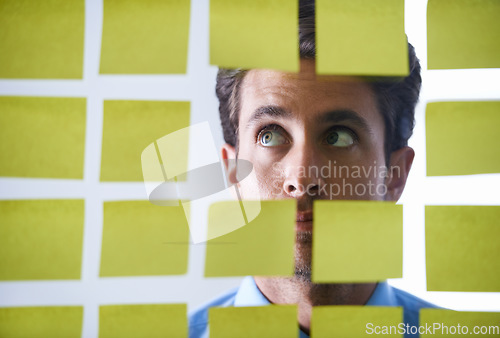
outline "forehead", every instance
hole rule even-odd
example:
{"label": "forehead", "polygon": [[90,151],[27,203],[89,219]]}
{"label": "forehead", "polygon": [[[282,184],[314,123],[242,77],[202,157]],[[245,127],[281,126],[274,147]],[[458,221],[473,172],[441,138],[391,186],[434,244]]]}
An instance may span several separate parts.
{"label": "forehead", "polygon": [[273,70],[256,69],[248,71],[242,83],[240,95],[240,125],[249,120],[255,111],[264,106],[277,106],[285,109],[293,118],[304,121],[316,119],[318,115],[337,110],[349,110],[357,113],[375,128],[383,128],[383,120],[378,110],[374,94],[369,84],[357,77],[332,76],[316,76],[315,71],[315,62],[311,60],[301,60],[301,69],[299,73],[286,73]]}

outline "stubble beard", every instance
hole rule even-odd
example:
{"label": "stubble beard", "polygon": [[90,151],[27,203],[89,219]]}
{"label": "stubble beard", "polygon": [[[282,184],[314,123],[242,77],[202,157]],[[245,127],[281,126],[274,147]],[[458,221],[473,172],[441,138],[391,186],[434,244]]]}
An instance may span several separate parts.
{"label": "stubble beard", "polygon": [[295,278],[299,281],[303,283],[312,283],[311,279],[312,251],[312,231],[303,231],[301,232],[297,232],[296,236],[295,257]]}

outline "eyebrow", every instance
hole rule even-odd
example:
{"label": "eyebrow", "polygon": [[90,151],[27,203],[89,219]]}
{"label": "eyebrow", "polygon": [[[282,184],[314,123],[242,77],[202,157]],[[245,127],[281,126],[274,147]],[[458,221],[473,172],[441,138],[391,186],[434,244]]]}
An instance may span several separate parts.
{"label": "eyebrow", "polygon": [[[366,120],[353,110],[347,109],[340,109],[327,112],[317,117],[316,122],[319,124],[338,123],[347,121],[371,134],[374,133]],[[269,106],[262,106],[256,109],[250,118],[247,124],[247,128],[255,124],[260,120],[266,118],[277,118],[290,119],[294,117],[289,111],[281,107],[280,106]]]}
{"label": "eyebrow", "polygon": [[347,121],[373,135],[372,129],[366,119],[361,116],[353,110],[345,109],[339,109],[341,110],[336,110],[325,113],[318,117],[316,122],[319,124],[338,123]]}
{"label": "eyebrow", "polygon": [[260,120],[267,118],[282,118],[289,119],[293,116],[290,112],[281,107],[272,105],[270,106],[262,106],[256,109],[250,118],[247,124],[247,128],[255,124]]}

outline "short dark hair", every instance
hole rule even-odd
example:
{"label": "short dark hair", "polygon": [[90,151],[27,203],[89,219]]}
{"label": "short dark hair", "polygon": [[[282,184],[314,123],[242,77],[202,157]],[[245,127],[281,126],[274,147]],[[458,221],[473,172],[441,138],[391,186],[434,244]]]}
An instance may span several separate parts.
{"label": "short dark hair", "polygon": [[[413,132],[415,108],[418,101],[421,86],[420,65],[413,46],[408,42],[409,67],[410,73],[405,78],[373,77],[365,77],[367,83],[371,86],[377,101],[377,107],[384,119],[385,131],[384,149],[387,165],[392,152],[405,146]],[[219,111],[225,142],[238,148],[238,128],[240,104],[240,87],[247,70],[241,69],[228,69],[220,68],[217,75],[216,94],[219,100]],[[299,50],[301,59],[315,59],[316,55],[315,32],[315,6],[314,1],[306,0],[301,0],[299,4]]]}

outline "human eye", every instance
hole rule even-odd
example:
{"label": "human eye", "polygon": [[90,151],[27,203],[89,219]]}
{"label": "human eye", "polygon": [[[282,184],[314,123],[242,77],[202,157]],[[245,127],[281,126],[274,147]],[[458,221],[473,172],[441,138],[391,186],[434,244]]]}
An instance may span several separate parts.
{"label": "human eye", "polygon": [[276,125],[269,125],[262,128],[258,134],[257,139],[257,143],[265,147],[270,147],[282,145],[288,143],[288,140],[283,129]]}
{"label": "human eye", "polygon": [[357,140],[357,136],[353,131],[346,127],[335,127],[330,129],[326,135],[325,143],[331,146],[338,147],[348,147],[354,144]]}

